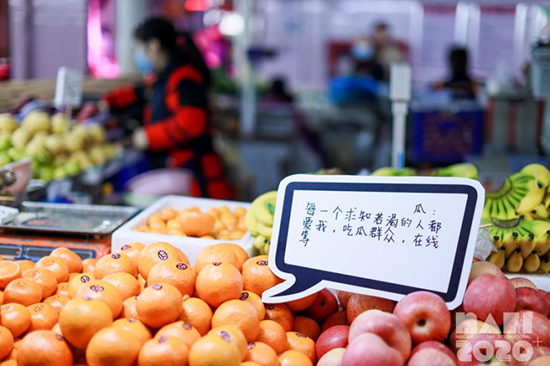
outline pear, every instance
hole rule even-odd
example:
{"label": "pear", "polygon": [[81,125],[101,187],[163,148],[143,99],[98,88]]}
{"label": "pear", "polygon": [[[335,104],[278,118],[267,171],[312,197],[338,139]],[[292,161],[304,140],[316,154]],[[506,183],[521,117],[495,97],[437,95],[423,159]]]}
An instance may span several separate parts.
{"label": "pear", "polygon": [[54,134],[61,135],[65,134],[70,128],[70,123],[68,119],[65,114],[60,113],[56,113],[52,118],[52,131]]}
{"label": "pear", "polygon": [[25,149],[25,147],[30,140],[31,138],[31,134],[27,131],[21,128],[16,130],[12,133],[11,139],[12,145],[16,148],[21,151]]}
{"label": "pear", "polygon": [[49,115],[45,112],[36,110],[29,112],[22,122],[21,125],[22,128],[32,134],[42,131],[49,132],[51,128],[51,121]]}
{"label": "pear", "polygon": [[0,132],[6,133],[10,133],[14,131],[18,128],[18,125],[13,116],[9,113],[4,113],[0,114]]}

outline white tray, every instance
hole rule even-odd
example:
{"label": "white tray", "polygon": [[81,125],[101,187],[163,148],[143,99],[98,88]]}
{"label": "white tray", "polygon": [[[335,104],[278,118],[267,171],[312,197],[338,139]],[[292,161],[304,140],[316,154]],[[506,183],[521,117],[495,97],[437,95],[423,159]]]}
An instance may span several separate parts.
{"label": "white tray", "polygon": [[248,231],[241,240],[212,240],[197,238],[137,232],[133,228],[146,224],[148,217],[163,209],[168,208],[179,210],[195,206],[204,212],[211,208],[216,208],[224,205],[233,210],[238,207],[249,209],[250,204],[243,202],[218,200],[179,196],[165,196],[133,218],[113,233],[111,248],[113,252],[119,250],[122,245],[134,242],[140,242],[146,245],[158,242],[167,242],[177,247],[187,255],[192,265],[194,264],[196,256],[200,250],[209,245],[228,242],[237,244],[244,248],[252,256],[253,244],[253,239]]}

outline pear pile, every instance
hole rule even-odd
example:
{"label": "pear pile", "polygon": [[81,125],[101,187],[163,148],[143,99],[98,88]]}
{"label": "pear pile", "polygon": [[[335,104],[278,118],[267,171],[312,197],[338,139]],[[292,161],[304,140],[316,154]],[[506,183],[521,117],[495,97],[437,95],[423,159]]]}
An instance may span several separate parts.
{"label": "pear pile", "polygon": [[101,165],[115,157],[116,149],[113,145],[106,143],[106,136],[104,128],[99,123],[85,126],[72,124],[64,114],[56,114],[51,117],[48,113],[36,110],[28,113],[19,125],[11,114],[0,114],[0,166],[27,158],[32,158],[34,177],[46,181],[74,176],[94,166]]}

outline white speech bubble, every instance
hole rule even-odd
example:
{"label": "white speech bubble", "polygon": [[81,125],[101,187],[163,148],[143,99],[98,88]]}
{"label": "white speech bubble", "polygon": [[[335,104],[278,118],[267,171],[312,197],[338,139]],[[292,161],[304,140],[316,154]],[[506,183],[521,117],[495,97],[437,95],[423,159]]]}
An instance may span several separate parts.
{"label": "white speech bubble", "polygon": [[451,310],[461,305],[470,270],[484,202],[484,190],[480,183],[474,180],[462,178],[328,176],[309,175],[294,175],[283,180],[279,187],[268,265],[274,273],[285,281],[263,293],[263,302],[276,303],[296,300],[325,288],[329,288],[387,298],[397,301],[409,293],[422,290],[434,292],[443,298]]}

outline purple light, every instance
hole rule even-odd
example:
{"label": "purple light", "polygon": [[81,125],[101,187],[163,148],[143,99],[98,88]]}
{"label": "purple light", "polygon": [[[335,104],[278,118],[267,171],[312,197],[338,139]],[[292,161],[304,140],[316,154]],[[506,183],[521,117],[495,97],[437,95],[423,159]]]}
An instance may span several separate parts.
{"label": "purple light", "polygon": [[93,76],[101,78],[114,78],[118,76],[120,72],[120,68],[116,61],[109,57],[104,52],[108,43],[104,38],[102,33],[101,18],[101,9],[100,0],[90,0],[88,8],[87,38],[88,44],[88,52],[87,59],[90,72]]}

